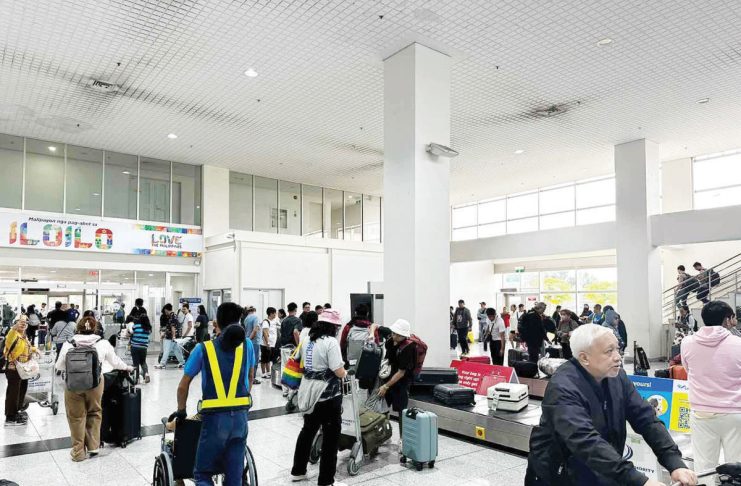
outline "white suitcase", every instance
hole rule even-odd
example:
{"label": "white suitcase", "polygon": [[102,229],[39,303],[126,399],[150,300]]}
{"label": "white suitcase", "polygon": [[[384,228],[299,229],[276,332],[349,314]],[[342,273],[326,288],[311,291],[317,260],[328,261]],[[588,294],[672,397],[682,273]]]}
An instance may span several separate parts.
{"label": "white suitcase", "polygon": [[500,383],[488,388],[487,393],[487,397],[490,409],[502,410],[504,411],[519,412],[528,406],[528,386],[525,384]]}

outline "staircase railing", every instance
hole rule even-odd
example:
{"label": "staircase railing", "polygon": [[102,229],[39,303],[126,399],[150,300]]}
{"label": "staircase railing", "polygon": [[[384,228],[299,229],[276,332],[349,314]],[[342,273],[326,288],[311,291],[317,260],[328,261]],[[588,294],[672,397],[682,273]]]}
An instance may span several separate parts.
{"label": "staircase railing", "polygon": [[[662,295],[662,316],[663,322],[676,321],[678,316],[680,303],[685,303],[690,309],[702,307],[705,301],[717,299],[741,290],[741,254],[738,254],[716,265],[697,275],[691,275],[690,279],[684,283],[676,285],[664,291]],[[708,278],[697,279],[705,273]],[[719,278],[712,279],[714,274],[718,274]]]}

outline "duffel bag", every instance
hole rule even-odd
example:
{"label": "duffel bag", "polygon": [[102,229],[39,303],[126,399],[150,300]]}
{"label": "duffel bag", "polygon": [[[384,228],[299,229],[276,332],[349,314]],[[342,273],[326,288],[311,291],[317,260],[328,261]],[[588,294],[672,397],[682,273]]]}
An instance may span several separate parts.
{"label": "duffel bag", "polygon": [[538,375],[538,364],[528,361],[516,361],[510,364],[515,370],[518,376],[518,377],[531,378],[536,378]]}

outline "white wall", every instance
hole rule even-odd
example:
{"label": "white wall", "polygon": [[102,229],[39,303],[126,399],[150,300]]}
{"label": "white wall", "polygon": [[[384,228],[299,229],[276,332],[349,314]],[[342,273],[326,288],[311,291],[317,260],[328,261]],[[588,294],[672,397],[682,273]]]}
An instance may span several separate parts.
{"label": "white wall", "polygon": [[676,285],[676,267],[683,264],[690,276],[696,273],[692,267],[693,263],[698,261],[709,268],[741,253],[741,241],[725,241],[723,242],[718,242],[672,246],[665,247],[661,249],[662,259],[663,288],[666,289]]}
{"label": "white wall", "polygon": [[[352,314],[350,303],[349,293],[368,293],[368,281],[383,281],[383,255],[379,253],[374,253],[338,250],[331,250],[332,261],[331,298],[332,307],[339,310],[343,318],[349,320]],[[391,323],[397,316],[386,316],[387,324]]]}
{"label": "white wall", "polygon": [[225,233],[229,231],[229,170],[222,168],[206,165],[202,168],[203,185],[202,206],[202,226],[203,236],[206,237]]}
{"label": "white wall", "polygon": [[217,249],[210,248],[204,253],[203,264],[203,286],[204,290],[232,288],[234,281],[234,271],[235,253],[233,245],[227,244],[228,245],[216,248]]}
{"label": "white wall", "polygon": [[676,245],[698,243],[741,240],[741,227],[738,223],[741,219],[741,206],[731,206],[727,207],[687,211],[651,216],[650,221],[653,246]]}

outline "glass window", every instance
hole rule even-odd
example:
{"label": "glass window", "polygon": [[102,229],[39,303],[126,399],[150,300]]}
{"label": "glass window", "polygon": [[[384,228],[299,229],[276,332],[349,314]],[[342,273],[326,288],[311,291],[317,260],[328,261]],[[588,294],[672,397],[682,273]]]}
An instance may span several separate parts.
{"label": "glass window", "polygon": [[363,198],[363,241],[379,243],[381,242],[381,198],[376,196],[364,195]]}
{"label": "glass window", "polygon": [[575,189],[573,185],[554,189],[544,190],[539,193],[539,202],[540,214],[547,214],[563,212],[574,209],[575,201]]}
{"label": "glass window", "polygon": [[537,231],[538,229],[538,217],[528,218],[515,220],[511,220],[507,222],[507,233],[512,234],[528,232]]}
{"label": "glass window", "polygon": [[482,225],[478,227],[478,237],[481,238],[491,237],[498,236],[506,234],[506,222],[500,222],[496,223]]}
{"label": "glass window", "polygon": [[577,294],[577,310],[574,311],[578,314],[581,313],[584,304],[589,304],[591,310],[595,304],[600,304],[604,307],[606,305],[611,305],[618,310],[617,293],[615,292],[581,292]]}
{"label": "glass window", "polygon": [[505,221],[506,217],[506,199],[503,198],[498,200],[483,202],[478,204],[478,224],[484,224]]}
{"label": "glass window", "polygon": [[108,217],[131,219],[137,219],[138,170],[138,156],[105,151],[104,191],[105,197],[103,214]]}
{"label": "glass window", "polygon": [[543,292],[562,292],[575,291],[576,287],[576,272],[573,270],[560,270],[556,271],[544,271],[540,273],[541,282],[540,283],[540,290]]}
{"label": "glass window", "polygon": [[278,208],[277,193],[277,180],[255,176],[254,181],[255,216],[255,231],[273,233],[277,233],[279,224],[283,227],[287,228],[287,211],[279,213]]}
{"label": "glass window", "polygon": [[587,208],[597,206],[603,206],[615,203],[615,179],[613,178],[604,179],[590,182],[580,183],[576,185],[576,208]]}
{"label": "glass window", "polygon": [[192,225],[201,225],[201,166],[172,162],[172,223]]}
{"label": "glass window", "polygon": [[543,230],[551,229],[574,226],[575,224],[575,215],[574,211],[568,211],[568,212],[545,215],[540,217],[540,229]]}
{"label": "glass window", "polygon": [[617,290],[617,269],[613,267],[611,268],[603,268],[583,269],[577,270],[578,291],[613,291]]}
{"label": "glass window", "polygon": [[26,143],[25,196],[25,209],[63,213],[64,181],[65,170],[64,163],[64,144],[55,143],[31,139],[27,139]]}
{"label": "glass window", "polygon": [[230,181],[229,192],[230,202],[229,208],[230,220],[229,225],[231,229],[252,231],[253,213],[253,176],[246,174],[230,171]]}
{"label": "glass window", "polygon": [[279,233],[284,234],[297,235],[301,235],[301,188],[300,184],[283,181],[279,181],[279,208],[282,215],[285,211],[286,216],[285,227],[282,223],[279,227]]}
{"label": "glass window", "polygon": [[452,240],[455,241],[471,240],[477,238],[477,226],[462,228],[458,229],[454,229],[452,235]]}
{"label": "glass window", "polygon": [[170,162],[151,158],[141,157],[140,162],[140,185],[139,220],[170,223],[170,186],[171,166]]}
{"label": "glass window", "polygon": [[452,213],[452,228],[459,228],[477,225],[477,204],[472,204],[470,205],[453,208]]}
{"label": "glass window", "polygon": [[0,207],[21,209],[22,204],[23,168],[23,149],[24,145],[23,138],[9,135],[0,134],[0,165],[3,171],[3,187],[0,193]]}
{"label": "glass window", "polygon": [[576,293],[572,292],[554,293],[549,293],[541,294],[541,301],[547,304],[546,315],[550,317],[556,311],[556,306],[561,305],[562,309],[566,309],[575,312],[577,308],[576,305]]}
{"label": "glass window", "polygon": [[94,216],[101,216],[102,210],[103,151],[78,146],[68,145],[67,150],[66,183],[66,213]]}
{"label": "glass window", "polygon": [[511,289],[513,288],[518,290],[521,286],[521,273],[509,273],[503,275],[503,288]]}
{"label": "glass window", "polygon": [[345,201],[345,211],[344,215],[345,219],[345,227],[344,238],[345,240],[362,241],[362,195],[355,193],[345,192],[344,203]]}
{"label": "glass window", "polygon": [[728,206],[741,204],[741,186],[737,186],[735,187],[729,187],[707,190],[700,192],[696,192],[694,195],[694,209],[704,209]]}
{"label": "glass window", "polygon": [[576,217],[576,224],[581,225],[613,221],[615,220],[615,205],[588,209],[577,210]]}
{"label": "glass window", "polygon": [[325,237],[335,239],[343,239],[343,192],[338,190],[324,188],[324,222],[323,226],[326,232]]}
{"label": "glass window", "polygon": [[507,219],[516,219],[538,215],[538,192],[533,193],[527,194],[507,198]]}
{"label": "glass window", "polygon": [[[741,152],[733,154],[706,159],[695,160],[693,164],[693,187],[695,191],[699,191],[721,187],[737,185],[741,185]],[[735,204],[741,203],[737,198]]]}
{"label": "glass window", "polygon": [[521,290],[533,290],[538,291],[540,283],[539,272],[525,272],[520,274],[521,276]]}
{"label": "glass window", "polygon": [[303,219],[303,235],[308,237],[319,238],[323,238],[323,226],[322,222],[323,214],[323,195],[321,187],[303,185],[302,189],[303,193],[302,211]]}

